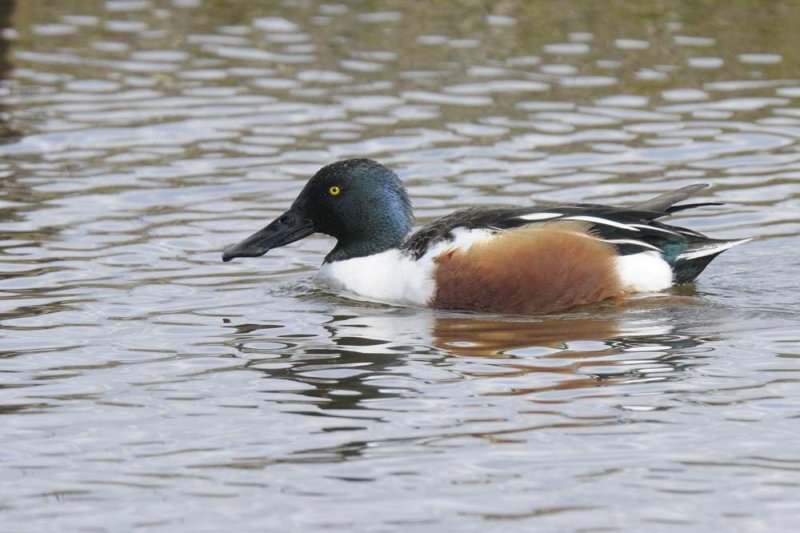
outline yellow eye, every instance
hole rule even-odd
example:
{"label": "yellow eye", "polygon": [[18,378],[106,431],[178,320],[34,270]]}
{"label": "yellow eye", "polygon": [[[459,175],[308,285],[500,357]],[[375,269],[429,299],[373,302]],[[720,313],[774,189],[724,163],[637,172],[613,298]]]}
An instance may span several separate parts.
{"label": "yellow eye", "polygon": [[331,186],[328,191],[331,196],[337,196],[340,194],[341,190],[339,186]]}

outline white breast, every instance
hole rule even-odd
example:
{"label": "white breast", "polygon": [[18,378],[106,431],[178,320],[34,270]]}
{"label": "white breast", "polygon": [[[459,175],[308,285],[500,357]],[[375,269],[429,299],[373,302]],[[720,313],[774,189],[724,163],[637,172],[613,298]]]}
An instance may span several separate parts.
{"label": "white breast", "polygon": [[371,300],[408,305],[426,305],[433,295],[435,289],[432,274],[432,266],[412,259],[395,248],[387,251],[369,256],[325,263],[319,271],[320,280],[337,289],[355,296]]}
{"label": "white breast", "polygon": [[476,242],[491,238],[491,232],[484,230],[459,230],[453,232],[454,239],[435,244],[418,260],[395,249],[391,249],[374,255],[339,261],[324,263],[319,272],[318,279],[338,290],[362,299],[396,304],[418,306],[427,306],[435,295],[434,259],[444,251],[455,248],[466,249]]}

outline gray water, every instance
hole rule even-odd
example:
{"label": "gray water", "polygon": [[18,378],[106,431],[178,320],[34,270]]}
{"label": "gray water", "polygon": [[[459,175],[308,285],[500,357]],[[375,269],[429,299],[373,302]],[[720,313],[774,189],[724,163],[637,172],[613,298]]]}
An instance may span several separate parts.
{"label": "gray water", "polygon": [[[0,381],[0,530],[5,531],[603,531],[795,531],[800,523],[800,287],[800,31],[800,4],[793,2],[610,1],[284,2],[201,0],[4,0],[0,5]],[[546,317],[471,315],[354,302],[316,289],[312,277],[332,242],[320,235],[254,259],[222,264],[220,252],[282,212],[314,171],[327,162],[355,156],[375,158],[397,170],[411,192],[419,224],[471,204],[525,205],[538,201],[632,202],[699,181],[713,185],[698,198],[727,204],[684,213],[674,221],[721,238],[759,238],[716,259],[695,287]]]}

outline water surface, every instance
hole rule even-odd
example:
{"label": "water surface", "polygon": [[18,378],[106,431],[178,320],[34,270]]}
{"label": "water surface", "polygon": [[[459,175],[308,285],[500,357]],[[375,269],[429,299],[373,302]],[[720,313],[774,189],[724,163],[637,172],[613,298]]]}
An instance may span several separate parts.
{"label": "water surface", "polygon": [[[0,3],[0,414],[0,530],[220,531],[309,530],[535,531],[793,530],[800,519],[800,401],[800,286],[800,101],[800,6],[790,2],[453,2],[449,4],[389,1],[347,3],[173,0],[28,0]],[[699,181],[713,185],[700,199],[727,204],[681,214],[675,221],[722,238],[760,237],[718,258],[693,288],[545,317],[473,315],[357,303],[316,289],[311,278],[332,243],[320,235],[254,259],[221,264],[221,251],[283,211],[316,168],[336,158],[372,157],[396,169],[410,190],[419,223],[471,204],[523,205],[536,201],[632,202]]]}

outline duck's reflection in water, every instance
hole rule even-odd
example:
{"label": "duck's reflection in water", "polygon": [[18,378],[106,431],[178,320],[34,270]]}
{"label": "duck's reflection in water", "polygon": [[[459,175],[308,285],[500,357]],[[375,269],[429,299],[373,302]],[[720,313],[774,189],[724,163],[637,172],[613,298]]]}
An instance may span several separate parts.
{"label": "duck's reflection in water", "polygon": [[[679,296],[665,296],[658,298],[645,298],[631,301],[622,309],[612,306],[603,306],[571,314],[512,320],[498,320],[451,318],[437,320],[434,332],[435,345],[460,358],[481,358],[491,364],[490,370],[465,366],[460,373],[468,378],[505,379],[506,386],[483,394],[500,395],[531,394],[570,389],[593,389],[610,385],[630,384],[677,379],[686,368],[698,364],[702,341],[689,333],[675,331],[672,310],[685,310],[694,307],[695,299]],[[540,379],[547,374],[553,379]]]}
{"label": "duck's reflection in water", "polygon": [[[629,386],[678,379],[702,354],[702,339],[674,331],[674,324],[687,323],[673,315],[688,306],[663,307],[667,300],[657,302],[620,308],[612,306],[548,317],[513,317],[444,313],[430,310],[353,307],[330,308],[330,320],[301,335],[277,333],[279,329],[246,325],[234,335],[242,355],[248,356],[247,368],[264,373],[264,399],[288,412],[321,418],[319,435],[341,432],[331,445],[313,444],[293,450],[282,462],[339,461],[356,457],[377,446],[389,448],[399,440],[418,440],[420,444],[470,436],[494,441],[512,438],[511,434],[539,429],[580,426],[589,428],[617,423],[616,415],[593,412],[583,418],[574,415],[575,401],[602,396],[621,397],[642,392]],[[278,343],[285,344],[268,359],[260,359],[250,348]],[[270,389],[274,382],[295,384],[284,389]],[[499,411],[509,418],[496,419],[496,428],[489,421]],[[407,428],[408,434],[398,439],[395,427]],[[565,409],[554,404],[572,405]]]}
{"label": "duck's reflection in water", "polygon": [[[266,339],[257,334],[256,341],[281,341],[285,346],[281,364],[276,365],[273,357],[265,366],[251,356],[248,366],[262,371],[272,377],[304,384],[303,396],[318,399],[318,409],[368,409],[370,400],[402,396],[408,397],[427,389],[434,380],[450,381],[468,379],[519,378],[485,395],[522,394],[562,389],[593,388],[609,385],[673,379],[684,369],[696,363],[701,341],[692,335],[673,331],[674,317],[664,305],[675,301],[660,300],[625,307],[609,306],[562,315],[541,317],[480,316],[414,309],[342,308],[330,313],[331,319],[305,340],[283,336]],[[247,351],[248,342],[238,344],[241,351]],[[259,331],[268,336],[270,329]]]}
{"label": "duck's reflection in water", "polygon": [[461,317],[455,318],[450,317],[437,319],[433,329],[434,346],[458,356],[499,358],[518,349],[541,347],[549,348],[563,346],[571,341],[588,340],[604,340],[612,338],[620,334],[617,321],[612,318],[547,318],[535,320],[469,318]]}

